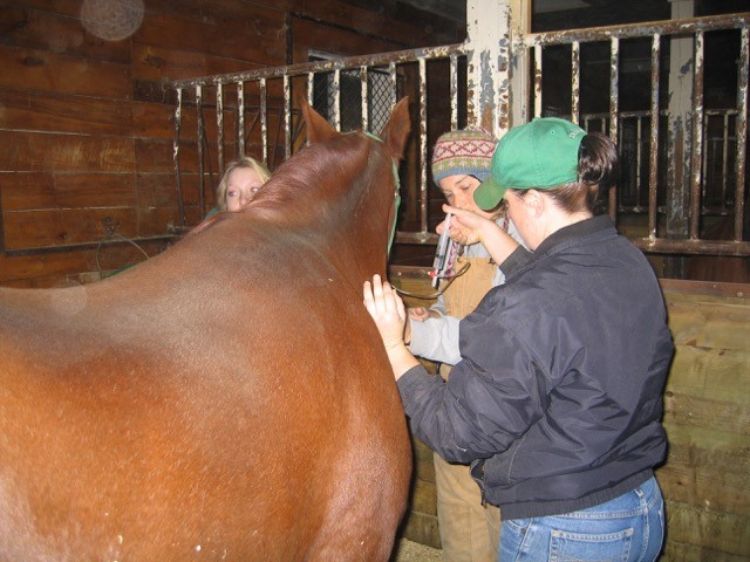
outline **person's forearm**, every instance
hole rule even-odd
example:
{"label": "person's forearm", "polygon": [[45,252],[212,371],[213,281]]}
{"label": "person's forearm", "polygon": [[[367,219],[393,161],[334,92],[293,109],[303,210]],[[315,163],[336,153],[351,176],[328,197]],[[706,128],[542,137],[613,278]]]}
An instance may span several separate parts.
{"label": "person's forearm", "polygon": [[493,225],[493,228],[487,228],[482,234],[481,241],[496,264],[501,265],[520,245],[510,235],[497,225]]}
{"label": "person's forearm", "polygon": [[386,348],[386,351],[396,380],[397,380],[410,369],[420,364],[419,361],[410,353],[406,346],[402,344],[403,345],[395,345],[390,348]]}

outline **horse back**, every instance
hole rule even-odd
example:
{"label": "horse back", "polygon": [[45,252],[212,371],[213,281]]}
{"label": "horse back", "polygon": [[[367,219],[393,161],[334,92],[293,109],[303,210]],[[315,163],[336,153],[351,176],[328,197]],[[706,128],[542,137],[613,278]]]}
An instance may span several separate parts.
{"label": "horse back", "polygon": [[[217,234],[165,254],[111,281],[87,287],[48,291],[0,290],[0,352],[5,358],[0,377],[0,501],[8,507],[0,522],[0,559],[96,558],[179,559],[200,555],[208,559],[254,558],[268,560],[322,559],[386,559],[405,499],[410,457],[402,410],[384,353],[351,279],[323,252],[305,246],[303,238],[278,236],[259,240],[254,250],[224,255],[225,237],[237,235],[217,229]],[[358,554],[350,552],[353,539],[364,546]]]}

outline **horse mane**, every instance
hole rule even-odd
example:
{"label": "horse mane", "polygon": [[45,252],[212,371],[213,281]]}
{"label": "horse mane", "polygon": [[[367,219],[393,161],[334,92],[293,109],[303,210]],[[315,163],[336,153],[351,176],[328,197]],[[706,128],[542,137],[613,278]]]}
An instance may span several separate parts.
{"label": "horse mane", "polygon": [[342,203],[350,210],[362,195],[357,188],[352,189],[352,183],[364,181],[360,176],[367,167],[371,141],[360,134],[345,134],[324,143],[314,143],[304,148],[280,166],[243,211],[245,213],[260,213],[267,216],[308,216],[317,209],[322,209],[344,196]]}

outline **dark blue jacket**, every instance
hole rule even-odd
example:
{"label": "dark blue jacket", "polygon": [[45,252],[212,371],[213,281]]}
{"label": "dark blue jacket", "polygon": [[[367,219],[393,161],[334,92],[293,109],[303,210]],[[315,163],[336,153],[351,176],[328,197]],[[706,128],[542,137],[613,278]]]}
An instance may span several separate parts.
{"label": "dark blue jacket", "polygon": [[505,285],[492,289],[473,313],[462,321],[460,331],[461,362],[453,369],[448,384],[415,366],[397,382],[413,432],[447,460],[471,464],[488,502],[501,506],[504,519],[567,513],[602,503],[630,490],[652,476],[652,468],[664,460],[668,443],[662,425],[662,393],[673,350],[661,291],[652,269],[641,252],[617,233],[608,217],[600,216],[571,225],[550,235],[532,255],[519,248],[501,267],[508,277]]}

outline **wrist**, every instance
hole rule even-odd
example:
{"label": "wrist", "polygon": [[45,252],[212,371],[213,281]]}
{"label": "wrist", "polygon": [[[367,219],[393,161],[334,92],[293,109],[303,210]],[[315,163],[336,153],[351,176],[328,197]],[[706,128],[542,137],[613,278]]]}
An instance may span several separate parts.
{"label": "wrist", "polygon": [[403,341],[393,341],[395,342],[384,343],[385,348],[389,358],[393,355],[393,356],[397,356],[404,351],[408,352],[407,344]]}
{"label": "wrist", "polygon": [[391,345],[386,347],[386,352],[396,380],[397,380],[406,372],[413,367],[419,365],[418,360],[410,353],[405,344],[403,342]]}

